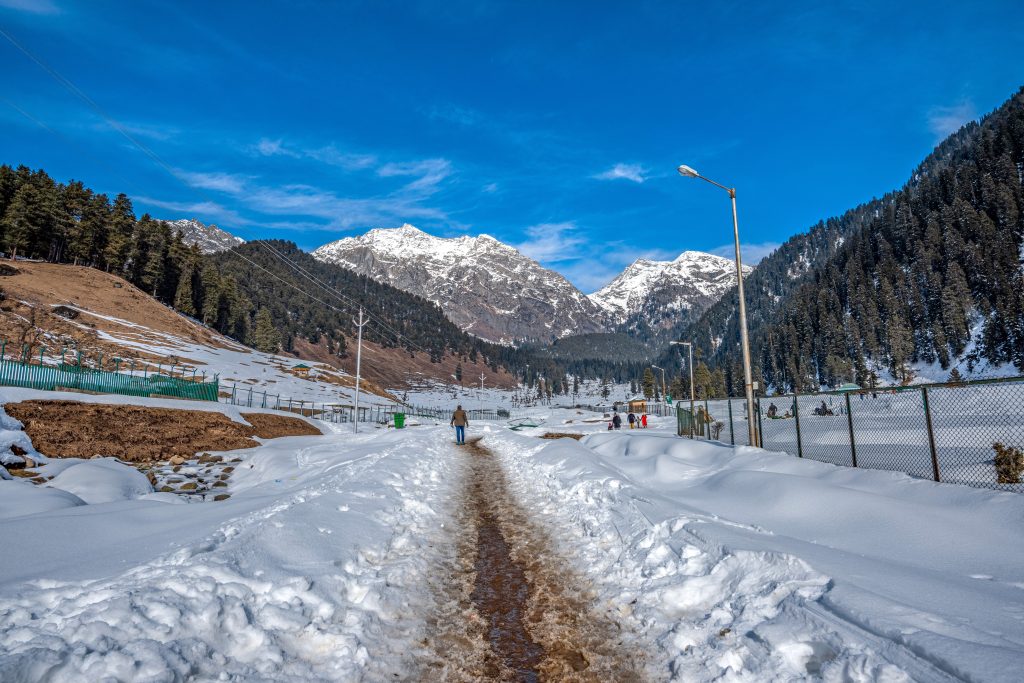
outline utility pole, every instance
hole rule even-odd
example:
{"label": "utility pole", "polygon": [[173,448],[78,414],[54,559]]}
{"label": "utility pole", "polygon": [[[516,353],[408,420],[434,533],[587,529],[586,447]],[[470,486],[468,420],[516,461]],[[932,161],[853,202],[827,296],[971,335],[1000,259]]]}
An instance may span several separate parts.
{"label": "utility pole", "polygon": [[357,325],[358,333],[357,352],[356,375],[355,391],[354,408],[355,412],[354,419],[354,432],[358,434],[359,414],[359,397],[361,373],[361,344],[363,328],[365,325],[362,306],[359,309],[359,321],[352,320]]}
{"label": "utility pole", "polygon": [[481,373],[480,378],[480,393],[478,396],[478,400],[480,403],[480,409],[483,410],[483,401],[482,397],[484,388],[485,373]]}

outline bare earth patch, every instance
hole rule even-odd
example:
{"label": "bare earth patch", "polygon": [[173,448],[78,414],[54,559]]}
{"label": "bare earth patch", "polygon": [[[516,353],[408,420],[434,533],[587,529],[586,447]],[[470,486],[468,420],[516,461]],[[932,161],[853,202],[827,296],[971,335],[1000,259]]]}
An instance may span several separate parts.
{"label": "bare earth patch", "polygon": [[547,432],[539,438],[553,440],[563,438],[568,438],[576,440],[579,440],[585,435],[581,433],[553,432]]}
{"label": "bare earth patch", "polygon": [[632,651],[623,641],[621,626],[598,607],[586,581],[569,569],[567,562],[556,553],[547,534],[530,519],[528,512],[514,501],[508,491],[501,466],[487,448],[474,439],[462,450],[467,464],[464,477],[464,500],[458,520],[457,560],[447,567],[449,582],[443,587],[450,599],[439,601],[445,606],[433,625],[433,632],[424,644],[433,654],[425,666],[423,680],[476,681],[613,681],[625,683],[643,680],[644,654]]}
{"label": "bare earth patch", "polygon": [[175,455],[190,458],[197,452],[231,450],[258,446],[253,437],[266,438],[322,434],[316,427],[301,419],[260,413],[242,414],[253,426],[236,423],[221,413],[190,410],[82,403],[71,401],[42,401],[35,400],[4,405],[6,412],[23,424],[26,432],[39,452],[50,457],[90,457],[94,455],[113,456],[129,462],[146,462],[164,460]]}

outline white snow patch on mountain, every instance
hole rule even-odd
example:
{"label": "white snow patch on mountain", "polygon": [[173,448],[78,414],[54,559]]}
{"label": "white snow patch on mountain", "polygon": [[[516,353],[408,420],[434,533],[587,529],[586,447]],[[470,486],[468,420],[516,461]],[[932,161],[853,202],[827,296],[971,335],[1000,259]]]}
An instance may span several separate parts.
{"label": "white snow patch on mountain", "polygon": [[164,221],[176,232],[180,232],[186,244],[191,245],[197,245],[202,252],[208,254],[227,250],[244,243],[244,240],[227,232],[213,224],[206,225],[195,218]]}
{"label": "white snow patch on mountain", "polygon": [[568,334],[605,331],[600,309],[563,276],[542,266],[513,247],[487,235],[439,238],[407,224],[397,228],[372,230],[361,236],[344,238],[316,249],[312,255],[321,261],[337,264],[432,301],[441,306],[448,318],[462,329],[484,339],[505,344],[527,339],[551,339]]}
{"label": "white snow patch on mountain", "polygon": [[[633,314],[654,303],[661,309],[687,309],[715,301],[736,283],[735,266],[732,260],[699,251],[685,251],[672,261],[657,261],[646,259],[638,259],[609,284],[588,297],[612,317],[615,323],[623,323]],[[749,273],[753,268],[744,266],[744,274]]]}

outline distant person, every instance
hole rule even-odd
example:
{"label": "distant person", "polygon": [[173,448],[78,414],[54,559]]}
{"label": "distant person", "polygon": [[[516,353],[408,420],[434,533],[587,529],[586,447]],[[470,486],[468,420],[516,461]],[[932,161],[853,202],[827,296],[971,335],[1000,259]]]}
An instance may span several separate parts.
{"label": "distant person", "polygon": [[629,424],[629,428],[632,429],[635,427],[636,417],[634,413],[630,412],[627,417],[627,420]]}
{"label": "distant person", "polygon": [[615,429],[617,430],[621,428],[621,422],[622,422],[620,414],[615,412],[612,419],[612,423]]}
{"label": "distant person", "polygon": [[468,425],[468,417],[461,405],[458,405],[451,419],[451,425],[455,427],[456,435],[457,445],[465,445],[465,430]]}
{"label": "distant person", "polygon": [[771,403],[768,409],[767,414],[768,418],[775,418],[777,415],[777,408],[775,404]]}
{"label": "distant person", "polygon": [[646,413],[645,413],[641,416],[640,420],[642,428],[647,428],[648,426],[648,418]]}

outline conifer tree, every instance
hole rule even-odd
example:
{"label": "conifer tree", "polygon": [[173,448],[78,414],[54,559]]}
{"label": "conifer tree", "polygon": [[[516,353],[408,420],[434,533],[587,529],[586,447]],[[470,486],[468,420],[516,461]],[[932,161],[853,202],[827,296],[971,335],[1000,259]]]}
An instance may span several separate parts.
{"label": "conifer tree", "polygon": [[655,380],[653,372],[649,366],[644,371],[641,384],[644,397],[647,399],[651,399],[655,393],[654,388]]}
{"label": "conifer tree", "polygon": [[279,349],[281,345],[281,337],[273,322],[269,309],[261,307],[256,314],[254,334],[254,345],[257,350],[269,353],[276,353]]}

